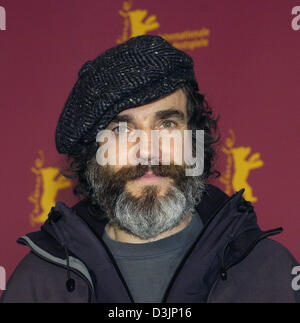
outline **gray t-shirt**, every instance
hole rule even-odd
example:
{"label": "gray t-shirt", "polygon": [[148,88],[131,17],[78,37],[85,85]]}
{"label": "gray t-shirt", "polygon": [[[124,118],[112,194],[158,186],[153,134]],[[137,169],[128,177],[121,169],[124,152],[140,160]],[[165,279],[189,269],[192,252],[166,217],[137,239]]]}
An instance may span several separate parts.
{"label": "gray t-shirt", "polygon": [[190,222],[184,229],[177,233],[165,238],[152,242],[140,244],[119,242],[111,239],[105,231],[102,237],[103,241],[108,246],[114,257],[131,293],[135,302],[142,303],[146,303],[150,302],[157,303],[161,302],[163,295],[177,267],[190,247],[199,235],[203,227],[202,221],[198,213],[195,213]]}

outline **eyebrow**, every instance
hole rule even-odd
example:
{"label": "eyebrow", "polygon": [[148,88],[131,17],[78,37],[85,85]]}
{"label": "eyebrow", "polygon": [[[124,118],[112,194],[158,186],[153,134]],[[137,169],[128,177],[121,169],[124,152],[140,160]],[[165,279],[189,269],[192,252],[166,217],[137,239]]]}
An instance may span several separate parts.
{"label": "eyebrow", "polygon": [[184,121],[184,119],[185,117],[183,112],[177,109],[171,108],[169,109],[156,112],[155,116],[155,120],[167,119],[170,118],[174,117],[182,121]]}
{"label": "eyebrow", "polygon": [[[180,120],[180,121],[184,121],[185,117],[184,113],[178,109],[170,108],[170,109],[159,111],[155,113],[154,119],[155,121],[160,120],[164,120],[170,118],[176,118]],[[134,120],[133,119],[130,115],[118,115],[120,116],[115,116],[111,121],[111,123],[115,123],[124,122],[130,123],[136,125]]]}

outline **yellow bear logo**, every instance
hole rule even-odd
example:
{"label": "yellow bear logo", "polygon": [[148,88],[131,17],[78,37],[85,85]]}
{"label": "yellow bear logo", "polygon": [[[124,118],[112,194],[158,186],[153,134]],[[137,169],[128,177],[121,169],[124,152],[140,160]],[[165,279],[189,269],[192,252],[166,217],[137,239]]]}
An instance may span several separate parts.
{"label": "yellow bear logo", "polygon": [[147,15],[148,15],[148,11],[146,10],[136,10],[128,12],[131,24],[131,37],[133,37],[146,34],[148,32],[156,29],[159,28],[160,24],[156,21],[156,15],[152,15],[150,16],[145,20],[144,20]]}
{"label": "yellow bear logo", "polygon": [[34,204],[34,209],[30,216],[30,221],[32,226],[39,223],[44,223],[48,216],[49,211],[56,203],[55,199],[59,190],[64,189],[71,187],[72,183],[69,179],[65,178],[63,175],[59,175],[59,169],[54,167],[42,167],[44,164],[44,156],[43,151],[39,150],[40,158],[35,159],[35,167],[32,167],[31,170],[36,176],[36,180],[35,191],[29,196],[28,200]]}
{"label": "yellow bear logo", "polygon": [[157,15],[152,15],[147,18],[148,11],[144,9],[130,10],[132,7],[132,0],[123,2],[123,10],[120,10],[119,13],[124,19],[124,28],[123,33],[121,37],[117,39],[117,43],[121,43],[124,42],[130,38],[133,37],[146,34],[148,32],[156,29],[160,27],[160,25],[157,21]]}
{"label": "yellow bear logo", "polygon": [[[238,147],[234,147],[235,141],[235,137],[234,133],[232,129],[229,130],[231,137],[226,139],[224,148],[222,146],[222,150],[227,156],[227,164],[225,173],[220,177],[220,181],[225,185],[225,191],[229,196],[232,192],[232,188],[235,191],[239,191],[240,189],[245,188],[244,196],[247,201],[253,202],[257,202],[258,198],[253,195],[253,190],[247,180],[251,171],[258,168],[262,167],[264,163],[260,158],[260,153],[255,153],[250,156],[251,148],[242,146]],[[235,173],[232,176],[232,167]]]}
{"label": "yellow bear logo", "polygon": [[[124,18],[124,26],[122,35],[115,41],[120,44],[126,41],[130,38],[146,34],[150,32],[159,28],[160,24],[157,20],[157,16],[154,14],[149,15],[148,10],[144,9],[140,9],[132,10],[133,0],[124,1],[122,10],[119,10],[119,14]],[[158,34],[169,42],[175,47],[182,50],[193,50],[196,48],[207,47],[209,43],[210,29],[203,27],[199,30],[192,30],[188,29],[184,31],[178,31],[174,33],[170,33]]]}

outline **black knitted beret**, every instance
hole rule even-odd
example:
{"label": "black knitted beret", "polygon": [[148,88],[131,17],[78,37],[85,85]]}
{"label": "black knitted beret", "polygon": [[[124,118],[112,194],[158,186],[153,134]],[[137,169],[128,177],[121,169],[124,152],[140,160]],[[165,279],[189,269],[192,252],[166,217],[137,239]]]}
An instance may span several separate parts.
{"label": "black knitted beret", "polygon": [[132,38],[121,44],[107,50],[96,58],[85,63],[78,72],[78,78],[66,102],[58,122],[56,130],[56,146],[59,153],[66,154],[73,154],[80,150],[83,146],[95,140],[98,132],[106,127],[117,114],[126,109],[140,106],[161,98],[180,88],[188,82],[196,89],[198,88],[194,73],[192,58],[184,52],[175,48],[160,36],[150,35],[145,35]]}

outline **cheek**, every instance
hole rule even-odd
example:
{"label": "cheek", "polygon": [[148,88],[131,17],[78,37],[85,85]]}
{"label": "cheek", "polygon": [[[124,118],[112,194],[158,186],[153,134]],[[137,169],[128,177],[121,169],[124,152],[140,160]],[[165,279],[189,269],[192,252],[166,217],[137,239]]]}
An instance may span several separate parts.
{"label": "cheek", "polygon": [[124,140],[122,141],[117,140],[116,143],[116,151],[117,165],[124,166],[129,166],[131,165],[129,161],[130,160],[129,158],[131,154],[132,156],[131,150],[132,152],[132,147],[136,144],[127,141],[125,142]]}
{"label": "cheek", "polygon": [[182,131],[178,131],[175,135],[171,137],[169,143],[167,144],[163,143],[162,139],[160,142],[160,149],[162,157],[163,158],[165,158],[165,160],[169,157],[171,162],[175,164],[176,165],[183,165],[184,163],[184,145],[185,147],[184,138],[184,134],[183,129]]}
{"label": "cheek", "polygon": [[109,165],[113,166],[117,165],[118,160],[117,157],[117,151],[114,146],[116,146],[111,142],[105,142],[103,143],[99,143],[98,146],[99,146],[96,154],[96,160],[99,165],[104,166]]}
{"label": "cheek", "polygon": [[117,166],[123,166],[127,165],[128,157],[128,146],[130,149],[130,147],[129,143],[125,144],[117,137],[113,140],[107,140],[98,144],[99,147],[97,152],[96,159],[98,163],[99,164],[103,166],[108,165],[112,166],[116,168],[120,168]]}

